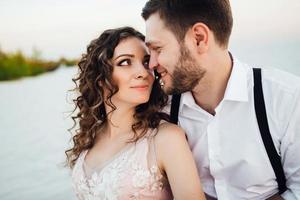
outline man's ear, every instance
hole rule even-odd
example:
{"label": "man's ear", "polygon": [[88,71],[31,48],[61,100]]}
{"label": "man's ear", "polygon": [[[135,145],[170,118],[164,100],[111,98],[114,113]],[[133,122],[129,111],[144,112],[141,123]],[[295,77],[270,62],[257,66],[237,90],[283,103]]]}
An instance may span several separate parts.
{"label": "man's ear", "polygon": [[192,26],[191,31],[192,37],[194,38],[194,42],[197,49],[198,53],[202,53],[207,51],[208,49],[209,37],[209,33],[210,29],[203,23],[196,23]]}

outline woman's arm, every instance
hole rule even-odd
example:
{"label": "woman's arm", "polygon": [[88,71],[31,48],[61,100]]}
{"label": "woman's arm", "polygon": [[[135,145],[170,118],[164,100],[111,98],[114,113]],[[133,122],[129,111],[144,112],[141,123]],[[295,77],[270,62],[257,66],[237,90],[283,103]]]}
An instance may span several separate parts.
{"label": "woman's arm", "polygon": [[155,137],[155,142],[157,155],[157,159],[160,169],[166,172],[172,191],[173,195],[176,200],[187,200],[185,199],[194,200],[205,199],[204,193],[203,193],[195,162],[186,139],[184,131],[176,125],[168,123],[162,123],[159,128],[157,134]]}

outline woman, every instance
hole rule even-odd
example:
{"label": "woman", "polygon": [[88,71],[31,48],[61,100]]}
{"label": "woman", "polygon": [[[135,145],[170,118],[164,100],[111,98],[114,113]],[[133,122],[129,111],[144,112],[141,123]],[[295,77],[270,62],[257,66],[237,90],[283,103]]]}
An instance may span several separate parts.
{"label": "woman", "polygon": [[149,55],[146,48],[143,35],[130,27],[125,27],[106,31],[98,38],[92,41],[79,63],[79,76],[73,81],[78,84],[80,96],[74,101],[80,112],[72,119],[79,122],[79,128],[73,138],[74,147],[66,151],[69,165],[73,170],[73,183],[78,199],[124,200],[129,199],[160,199],[164,200],[171,199],[204,199],[195,164],[183,131],[178,127],[166,122],[168,116],[160,112],[167,102],[167,97],[162,91],[153,73],[148,67]]}

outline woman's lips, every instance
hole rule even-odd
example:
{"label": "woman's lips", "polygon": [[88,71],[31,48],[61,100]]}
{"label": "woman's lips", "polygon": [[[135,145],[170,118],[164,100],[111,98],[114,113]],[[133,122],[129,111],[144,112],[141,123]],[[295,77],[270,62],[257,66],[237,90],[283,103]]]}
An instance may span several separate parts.
{"label": "woman's lips", "polygon": [[132,86],[132,88],[148,88],[148,85],[138,85],[136,86]]}
{"label": "woman's lips", "polygon": [[141,90],[139,91],[147,90],[149,87],[149,85],[139,85],[131,87],[132,89]]}

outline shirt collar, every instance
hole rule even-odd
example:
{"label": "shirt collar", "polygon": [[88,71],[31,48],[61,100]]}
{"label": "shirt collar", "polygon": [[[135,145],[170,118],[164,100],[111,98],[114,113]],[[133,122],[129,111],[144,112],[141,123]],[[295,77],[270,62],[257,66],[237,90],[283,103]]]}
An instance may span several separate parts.
{"label": "shirt collar", "polygon": [[181,95],[181,101],[183,104],[188,106],[189,107],[193,107],[197,105],[191,92],[189,91],[184,93]]}
{"label": "shirt collar", "polygon": [[247,73],[247,67],[237,59],[233,57],[233,65],[230,77],[228,81],[223,100],[236,101],[247,102],[248,100],[248,88],[247,84],[248,80]]}

